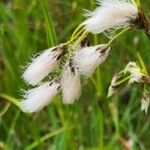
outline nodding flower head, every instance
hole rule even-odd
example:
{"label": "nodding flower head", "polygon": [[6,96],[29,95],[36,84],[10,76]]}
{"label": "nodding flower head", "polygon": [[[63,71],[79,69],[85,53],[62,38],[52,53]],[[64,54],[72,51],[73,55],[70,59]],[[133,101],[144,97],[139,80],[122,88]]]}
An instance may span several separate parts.
{"label": "nodding flower head", "polygon": [[46,50],[36,58],[32,60],[32,61],[27,67],[23,75],[24,80],[33,85],[35,85],[39,82],[44,78],[58,66],[59,62],[60,59],[64,51],[63,48],[64,50],[64,45],[62,44],[56,47],[50,48]]}
{"label": "nodding flower head", "polygon": [[119,80],[121,77],[121,76],[118,72],[113,78],[111,82],[111,85],[109,86],[108,95],[107,97],[109,98],[116,93],[118,88],[118,84],[117,84]]}
{"label": "nodding flower head", "polygon": [[52,80],[54,81],[44,83],[38,87],[25,92],[24,96],[24,100],[20,102],[20,107],[22,110],[22,111],[31,113],[34,112],[40,111],[42,109],[46,106],[51,102],[58,92],[60,87],[60,83],[59,80]]}
{"label": "nodding flower head", "polygon": [[129,84],[136,82],[141,83],[139,82],[143,82],[143,77],[145,76],[142,72],[140,68],[137,66],[136,62],[130,62],[126,65],[124,73],[125,72],[126,73],[130,73],[131,75],[131,77],[129,81]]}
{"label": "nodding flower head", "polygon": [[77,69],[74,65],[72,61],[72,59],[65,67],[62,75],[61,82],[62,91],[63,103],[66,104],[72,104],[75,100],[79,99],[81,93],[81,89],[80,76],[78,73]]}
{"label": "nodding flower head", "polygon": [[146,115],[147,114],[150,103],[150,96],[148,92],[144,92],[143,95],[141,102],[141,111],[145,111]]}
{"label": "nodding flower head", "polygon": [[89,19],[88,19],[81,24],[84,25],[85,25],[87,31],[97,34],[98,33],[100,33],[111,28],[123,28],[132,25],[132,22],[136,22],[134,21],[137,20],[138,16],[138,8],[134,0],[99,0],[100,5],[97,9],[92,12],[90,12],[87,14],[89,17]]}
{"label": "nodding flower head", "polygon": [[110,49],[107,44],[103,44],[101,45],[93,46],[89,47],[85,47],[75,52],[73,59],[73,61],[80,74],[88,78],[89,77],[93,74],[97,66],[103,62],[107,57],[109,53]]}

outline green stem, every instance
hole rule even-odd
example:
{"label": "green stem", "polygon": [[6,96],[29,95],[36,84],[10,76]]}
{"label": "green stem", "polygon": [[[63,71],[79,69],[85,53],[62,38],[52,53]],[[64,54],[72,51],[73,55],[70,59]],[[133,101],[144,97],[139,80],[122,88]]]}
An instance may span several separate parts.
{"label": "green stem", "polygon": [[116,83],[116,85],[119,85],[128,80],[132,77],[131,75],[127,77]]}
{"label": "green stem", "polygon": [[12,119],[11,124],[9,128],[7,139],[6,144],[6,149],[9,149],[11,146],[11,141],[13,141],[13,138],[12,140],[14,133],[16,124],[18,119],[21,112],[22,111],[18,110],[15,112],[15,114]]}
{"label": "green stem", "polygon": [[93,77],[93,76],[90,78],[95,87],[97,88],[97,84],[94,78]]}
{"label": "green stem", "polygon": [[78,46],[85,37],[86,37],[88,33],[89,32],[85,31],[83,33],[77,41],[77,42],[74,47],[75,48],[79,47]]}
{"label": "green stem", "polygon": [[113,43],[111,42],[115,42],[113,41],[115,40],[124,33],[130,29],[129,27],[124,29],[115,36],[108,42],[108,46],[109,46]]}
{"label": "green stem", "polygon": [[[42,143],[50,138],[51,138],[67,130],[66,128],[62,128],[58,129],[45,135],[39,139],[39,140],[34,142],[25,149],[26,150],[31,150],[38,146],[38,145]],[[69,128],[68,130],[72,129],[73,128]]]}
{"label": "green stem", "polygon": [[142,68],[144,72],[147,76],[149,76],[146,66],[139,52],[137,52],[137,57]]}
{"label": "green stem", "polygon": [[19,107],[20,103],[17,99],[12,97],[5,94],[0,94],[0,98],[1,97],[7,100],[15,105]]}
{"label": "green stem", "polygon": [[[68,45],[73,42],[75,39],[77,39],[78,36],[80,35],[80,34],[82,35],[85,32],[85,29],[84,28],[80,32],[78,32],[79,33],[74,36],[74,37],[71,37],[71,39],[67,43],[65,43],[65,45]],[[83,32],[84,31],[84,32]],[[83,33],[82,32],[83,32]],[[81,34],[82,33],[82,34]]]}
{"label": "green stem", "polygon": [[[96,86],[95,86],[97,91],[97,95],[98,97],[102,96],[103,91],[102,93],[103,90],[101,78],[101,74],[100,67],[97,67],[96,72]],[[98,39],[97,35],[94,35],[94,44],[97,45],[98,43]]]}
{"label": "green stem", "polygon": [[147,91],[146,84],[144,84],[144,92],[146,92]]}
{"label": "green stem", "polygon": [[97,86],[96,84],[97,90],[97,94],[99,97],[102,96],[102,92],[103,94],[102,89],[101,77],[100,68],[98,67],[96,71],[97,79]]}
{"label": "green stem", "polygon": [[84,26],[80,24],[75,30],[72,35],[71,38],[72,39],[76,34],[76,33]]}
{"label": "green stem", "polygon": [[10,106],[10,103],[9,102],[7,103],[6,104],[2,110],[0,112],[0,117],[1,117],[6,113]]}
{"label": "green stem", "polygon": [[71,37],[71,41],[75,40],[80,34],[83,35],[80,33],[84,32],[83,33],[85,32],[85,28],[84,28],[80,30],[75,36]]}
{"label": "green stem", "polygon": [[123,70],[122,70],[117,74],[124,74],[125,70],[124,68]]}

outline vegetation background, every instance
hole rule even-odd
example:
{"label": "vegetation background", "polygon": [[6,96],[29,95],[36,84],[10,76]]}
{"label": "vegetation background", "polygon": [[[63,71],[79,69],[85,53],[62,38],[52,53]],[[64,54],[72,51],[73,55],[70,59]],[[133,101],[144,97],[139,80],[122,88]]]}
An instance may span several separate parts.
{"label": "vegetation background", "polygon": [[[138,50],[142,56],[149,70],[150,68],[150,42],[142,31],[132,30],[123,35],[113,43],[110,55],[106,62],[99,67],[92,78],[83,82],[82,94],[81,98],[73,106],[66,106],[62,104],[60,96],[41,112],[33,114],[26,114],[21,112],[17,107],[9,104],[5,98],[0,97],[0,109],[1,113],[0,120],[0,149],[17,150],[27,150],[32,149],[43,150],[48,149],[53,150],[75,150],[79,149],[98,150],[150,150],[150,120],[149,113],[146,116],[145,113],[140,111],[142,92],[140,86],[134,86],[128,89],[124,89],[111,99],[107,99],[107,91],[113,75],[122,68],[130,61],[136,60],[136,51]],[[74,29],[85,19],[83,15],[85,9],[93,10],[96,6],[95,1],[89,0],[0,0],[0,92],[17,99],[21,99],[21,88],[30,88],[22,81],[21,76],[23,70],[22,66],[25,66],[31,56],[42,50],[68,40]],[[109,41],[103,34],[96,36],[90,35],[91,43],[103,43]],[[150,0],[142,1],[142,6],[146,14],[150,19]],[[2,110],[5,111],[4,108],[8,111],[2,115]]]}

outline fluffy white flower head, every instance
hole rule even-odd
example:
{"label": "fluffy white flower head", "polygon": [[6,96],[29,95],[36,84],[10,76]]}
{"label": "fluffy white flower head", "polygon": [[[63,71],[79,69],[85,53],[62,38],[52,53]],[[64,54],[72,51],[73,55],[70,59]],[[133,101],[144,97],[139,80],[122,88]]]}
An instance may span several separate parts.
{"label": "fluffy white flower head", "polygon": [[60,86],[60,82],[56,80],[53,80],[55,81],[45,83],[36,88],[30,90],[26,92],[25,91],[24,99],[20,104],[20,109],[21,107],[22,111],[31,113],[34,112],[40,111],[44,107],[46,106],[52,101],[54,97],[58,92],[58,90]]}
{"label": "fluffy white flower head", "polygon": [[81,89],[80,76],[77,71],[76,66],[75,68],[72,62],[73,61],[70,61],[69,64],[67,64],[63,72],[61,80],[62,93],[63,99],[63,103],[66,104],[72,104],[75,100],[79,99],[81,93]]}
{"label": "fluffy white flower head", "polygon": [[95,34],[100,33],[111,28],[122,28],[128,26],[130,26],[132,22],[138,18],[138,9],[134,0],[99,0],[100,5],[97,9],[92,12],[90,12],[87,14],[90,18],[83,22],[82,24],[85,25],[86,29],[90,32],[95,33]]}
{"label": "fluffy white flower head", "polygon": [[124,72],[126,73],[130,73],[131,75],[131,77],[129,81],[130,84],[135,82],[139,82],[138,83],[142,81],[142,77],[145,75],[141,72],[141,70],[137,65],[135,62],[129,62],[126,67]]}
{"label": "fluffy white flower head", "polygon": [[62,53],[63,45],[60,45],[56,47],[50,48],[46,50],[36,58],[32,60],[32,61],[28,66],[23,75],[24,80],[33,85],[35,85],[39,82],[44,78],[51,72],[56,68],[59,63],[59,60]]}
{"label": "fluffy white flower head", "polygon": [[144,92],[143,95],[143,97],[141,101],[141,111],[145,111],[146,115],[147,114],[150,103],[150,95],[146,92]]}
{"label": "fluffy white flower head", "polygon": [[78,70],[81,75],[83,75],[88,78],[89,77],[93,74],[97,66],[103,62],[107,57],[109,53],[110,49],[110,48],[107,47],[107,44],[103,44],[101,45],[93,46],[89,47],[85,47],[75,52],[74,56],[73,61]]}

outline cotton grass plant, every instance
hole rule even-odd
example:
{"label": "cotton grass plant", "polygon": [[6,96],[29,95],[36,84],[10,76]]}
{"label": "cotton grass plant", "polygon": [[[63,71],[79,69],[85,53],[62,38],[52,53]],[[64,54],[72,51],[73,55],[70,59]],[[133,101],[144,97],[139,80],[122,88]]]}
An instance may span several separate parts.
{"label": "cotton grass plant", "polygon": [[[98,7],[93,11],[89,11],[86,13],[87,19],[80,24],[72,34],[69,40],[65,43],[61,43],[57,46],[52,47],[45,50],[32,59],[29,64],[25,68],[25,70],[22,76],[26,83],[30,84],[33,88],[28,90],[24,92],[23,100],[18,104],[22,111],[31,113],[32,112],[36,112],[40,110],[46,106],[51,103],[55,96],[62,93],[62,100],[64,104],[73,104],[75,100],[78,100],[81,94],[82,86],[82,79],[91,77],[95,71],[97,67],[103,63],[108,57],[109,53],[111,53],[111,46],[116,39],[120,37],[120,35],[133,29],[139,29],[145,32],[148,38],[150,39],[150,24],[144,14],[144,13],[137,2],[133,0],[98,0]],[[147,112],[149,103],[148,89],[149,83],[149,76],[146,70],[143,70],[147,67],[140,68],[135,62],[130,62],[125,68],[125,69],[116,75],[115,75],[109,88],[108,96],[109,98],[116,93],[122,83],[128,81],[127,85],[135,83],[142,84],[144,87],[143,97],[141,101],[142,103],[141,109]],[[87,45],[82,42],[87,38],[90,33],[94,34],[105,33],[107,32],[111,34],[111,33],[115,33],[113,37],[109,37],[108,43],[101,43],[97,45]],[[50,74],[56,72],[55,76],[53,78]],[[51,80],[49,80],[45,77],[51,77]],[[139,57],[140,62],[142,61],[141,57]],[[143,60],[141,64],[143,66]]]}

